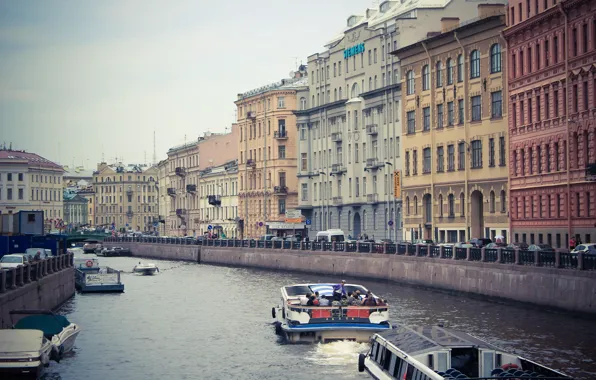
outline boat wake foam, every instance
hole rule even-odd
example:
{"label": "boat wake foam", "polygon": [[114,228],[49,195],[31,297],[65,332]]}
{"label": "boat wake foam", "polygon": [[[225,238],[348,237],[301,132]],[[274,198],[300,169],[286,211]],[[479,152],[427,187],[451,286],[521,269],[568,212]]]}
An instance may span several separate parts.
{"label": "boat wake foam", "polygon": [[335,341],[337,342],[325,343],[326,344],[319,343],[314,346],[315,351],[314,355],[308,355],[306,359],[319,365],[328,366],[328,365],[335,366],[355,365],[358,360],[358,355],[361,353],[366,353],[370,347],[368,343],[359,343],[351,341]]}

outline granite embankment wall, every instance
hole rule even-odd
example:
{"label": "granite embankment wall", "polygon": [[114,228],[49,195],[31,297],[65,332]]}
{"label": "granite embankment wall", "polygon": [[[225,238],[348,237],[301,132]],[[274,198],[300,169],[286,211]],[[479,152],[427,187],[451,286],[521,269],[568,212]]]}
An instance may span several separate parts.
{"label": "granite embankment wall", "polygon": [[44,260],[33,265],[22,267],[16,270],[12,270],[10,274],[0,270],[0,328],[11,328],[10,311],[20,309],[42,309],[51,310],[59,306],[75,294],[74,269],[72,263],[72,254],[60,256],[51,260]]}
{"label": "granite embankment wall", "polygon": [[398,255],[370,254],[334,252],[316,252],[289,250],[249,248],[208,247],[146,243],[117,243],[132,250],[133,255],[165,259],[193,261],[208,264],[261,268],[279,271],[293,271],[389,281],[445,290],[486,296],[534,304],[571,311],[596,314],[596,272],[509,264],[502,264],[460,260],[448,260],[436,258]]}

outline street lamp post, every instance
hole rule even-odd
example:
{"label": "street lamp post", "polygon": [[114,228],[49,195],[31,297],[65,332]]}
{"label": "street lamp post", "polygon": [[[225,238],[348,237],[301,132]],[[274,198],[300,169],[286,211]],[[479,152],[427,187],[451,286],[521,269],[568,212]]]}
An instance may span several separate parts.
{"label": "street lamp post", "polygon": [[[390,202],[389,202],[391,194],[390,180],[391,176],[389,175],[391,171],[389,170],[387,174],[387,180],[385,181],[386,189],[386,215],[389,215],[388,219],[391,219],[390,208]],[[385,237],[391,239],[391,230],[392,226],[390,226],[386,225],[385,228],[387,232],[386,231]],[[393,166],[391,162],[387,161],[386,160],[385,165],[391,167]]]}

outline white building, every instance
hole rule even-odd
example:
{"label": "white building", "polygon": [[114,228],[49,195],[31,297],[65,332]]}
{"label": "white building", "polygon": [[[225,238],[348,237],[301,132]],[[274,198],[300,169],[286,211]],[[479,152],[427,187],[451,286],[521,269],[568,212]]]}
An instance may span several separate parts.
{"label": "white building", "polygon": [[402,134],[401,109],[401,74],[399,61],[390,52],[425,38],[432,32],[441,32],[441,18],[456,17],[465,20],[476,17],[478,3],[504,3],[504,1],[430,0],[414,1],[385,1],[375,8],[366,10],[363,14],[348,16],[344,30],[325,45],[325,51],[308,56],[309,90],[299,93],[301,110],[296,112],[300,139],[298,155],[298,176],[300,180],[299,208],[312,223],[310,233],[311,239],[320,229],[339,228],[354,238],[367,234],[368,238],[402,240],[401,190],[395,174],[401,172],[400,138]]}
{"label": "white building", "polygon": [[1,149],[0,154],[0,213],[16,213],[22,210],[28,211],[30,210],[43,211],[47,231],[54,227],[63,217],[63,190],[62,186],[64,170],[61,166],[36,154],[23,151]]}

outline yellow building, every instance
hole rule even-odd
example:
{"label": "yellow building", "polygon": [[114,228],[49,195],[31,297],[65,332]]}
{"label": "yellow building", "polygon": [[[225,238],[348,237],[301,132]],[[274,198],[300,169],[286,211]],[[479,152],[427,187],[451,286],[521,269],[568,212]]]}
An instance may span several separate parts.
{"label": "yellow building", "polygon": [[155,166],[149,167],[142,165],[131,165],[125,166],[120,163],[111,166],[103,162],[98,165],[98,170],[93,173],[94,199],[94,223],[96,227],[110,228],[113,224],[117,230],[154,231],[153,223],[158,219],[157,207],[158,201],[157,177],[158,170]]}
{"label": "yellow building", "polygon": [[240,233],[243,238],[255,238],[268,232],[279,235],[290,234],[296,229],[302,230],[305,226],[299,223],[292,225],[284,223],[286,210],[296,208],[298,203],[297,196],[297,138],[296,117],[293,112],[298,109],[296,92],[309,87],[305,73],[297,72],[294,77],[238,95],[237,106],[238,124],[240,128],[239,161],[239,215]]}
{"label": "yellow building", "polygon": [[393,52],[402,62],[402,131],[402,154],[404,162],[402,197],[404,204],[404,240],[426,239],[449,242],[502,235],[508,240],[507,187],[507,112],[504,77],[506,61],[505,44],[500,34],[506,25],[503,5],[478,5],[479,18],[461,25],[458,18],[443,18],[442,32],[426,39]]}

